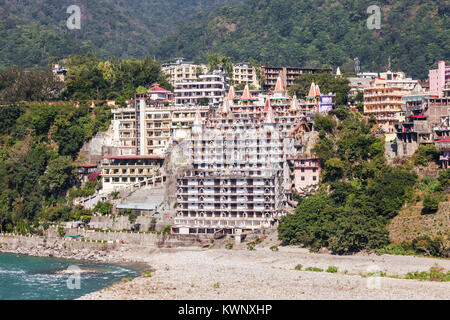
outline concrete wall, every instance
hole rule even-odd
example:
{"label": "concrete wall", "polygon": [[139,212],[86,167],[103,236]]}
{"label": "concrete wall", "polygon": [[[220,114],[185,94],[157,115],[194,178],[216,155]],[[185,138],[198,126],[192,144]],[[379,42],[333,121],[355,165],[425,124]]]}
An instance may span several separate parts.
{"label": "concrete wall", "polygon": [[130,230],[134,224],[140,224],[140,231],[156,231],[157,218],[150,216],[138,216],[135,222],[132,224],[129,219],[129,215],[120,216],[116,216],[109,215],[105,216],[93,216],[90,221],[99,224],[94,228],[99,229],[109,229],[121,231],[122,230]]}
{"label": "concrete wall", "polygon": [[[81,233],[84,237],[85,240],[105,241],[119,243],[122,241],[126,244],[130,244],[143,246],[160,247],[177,247],[196,246],[208,241],[212,237],[204,235],[200,236],[198,235],[180,235],[164,234],[148,233],[126,232],[102,231],[91,231],[87,230]],[[83,243],[83,242],[80,238],[75,241]]]}
{"label": "concrete wall", "polygon": [[400,157],[410,157],[415,153],[419,146],[419,144],[417,141],[407,142],[403,142],[399,141],[397,144],[397,156]]}
{"label": "concrete wall", "polygon": [[397,144],[389,143],[385,143],[385,155],[388,160],[393,160],[396,156],[397,158]]}

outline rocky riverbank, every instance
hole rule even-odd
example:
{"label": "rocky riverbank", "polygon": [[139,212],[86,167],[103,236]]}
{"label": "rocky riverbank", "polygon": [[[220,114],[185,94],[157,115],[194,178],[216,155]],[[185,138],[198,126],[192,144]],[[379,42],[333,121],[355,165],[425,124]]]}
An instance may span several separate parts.
{"label": "rocky riverbank", "polygon": [[66,239],[37,237],[32,237],[18,236],[10,237],[0,236],[0,253],[8,253],[26,255],[40,257],[50,257],[79,260],[88,261],[98,263],[139,263],[143,260],[133,258],[131,252],[137,252],[137,256],[141,250],[145,250],[147,248],[131,245],[127,245],[115,243],[98,243],[70,241]]}
{"label": "rocky riverbank", "polygon": [[[228,251],[221,246],[213,247],[197,247],[167,248],[127,244],[90,243],[52,239],[19,237],[7,238],[0,236],[0,252],[83,260],[94,262],[145,265],[154,270],[151,276],[146,275],[127,282],[119,282],[108,288],[86,295],[80,299],[226,299],[234,300],[245,299],[432,299],[449,299],[450,283],[403,279],[408,272],[428,271],[432,268],[438,268],[445,272],[450,271],[450,260],[407,256],[371,255],[338,256],[327,254],[313,254],[302,248],[280,247],[278,252],[269,249],[269,244],[258,244],[255,251],[247,251],[243,245]],[[370,277],[374,273],[382,277]]]}
{"label": "rocky riverbank", "polygon": [[[85,296],[80,299],[180,299],[184,300],[199,299],[253,300],[270,299],[444,299],[449,299],[450,282],[437,282],[402,279],[408,272],[425,271],[438,267],[447,272],[450,268],[450,260],[405,256],[373,255],[337,256],[326,254],[312,254],[302,248],[281,248],[277,253],[265,248],[257,248],[257,251],[214,249],[184,249],[158,250],[145,258],[145,262],[149,263],[155,271],[150,275],[137,278],[130,282],[121,282],[110,287]],[[379,276],[371,277],[374,272]]]}

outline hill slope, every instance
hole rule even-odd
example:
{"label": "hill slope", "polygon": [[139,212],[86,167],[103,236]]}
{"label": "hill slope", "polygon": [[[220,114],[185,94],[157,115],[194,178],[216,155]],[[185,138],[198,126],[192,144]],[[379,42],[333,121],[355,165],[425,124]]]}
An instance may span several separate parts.
{"label": "hill slope", "polygon": [[84,53],[90,50],[94,50],[102,57],[106,58],[113,55],[123,58],[128,58],[132,57],[141,58],[148,54],[152,54],[152,48],[159,38],[174,30],[177,24],[182,21],[191,21],[199,12],[211,10],[221,5],[242,0],[168,0],[164,1],[150,0],[98,0],[94,1],[80,0],[75,3],[80,6],[82,15],[81,22],[81,30],[69,30],[66,26],[66,22],[70,14],[66,13],[67,8],[75,2],[71,0],[0,0],[0,68],[14,64],[30,67],[48,64],[50,56],[64,57],[70,54]]}
{"label": "hill slope", "polygon": [[[82,13],[82,30],[68,30],[66,26],[66,8],[74,2],[70,0],[0,0],[0,68],[13,64],[18,64],[27,67],[47,64],[51,56],[63,57],[94,49],[103,59],[113,55],[123,58],[141,58],[148,54],[162,61],[179,56],[204,61],[207,52],[215,52],[232,57],[235,62],[248,60],[251,56],[264,64],[317,66],[328,65],[335,67],[344,65],[350,69],[354,58],[359,57],[363,71],[383,71],[391,55],[393,69],[406,71],[410,76],[426,79],[428,70],[440,59],[449,59],[450,45],[450,3],[446,0],[378,0],[169,0],[165,1],[149,0],[100,0],[96,1],[78,0]],[[377,3],[382,9],[381,30],[369,30],[366,25],[368,17],[367,8]]]}
{"label": "hill slope", "polygon": [[[359,57],[363,71],[383,71],[391,55],[393,68],[402,70],[415,77],[426,78],[428,69],[439,59],[448,59],[450,50],[450,21],[449,17],[450,5],[447,0],[425,1],[388,0],[384,1],[362,0],[247,0],[241,5],[227,5],[197,21],[186,23],[179,28],[176,34],[169,36],[161,42],[159,53],[168,52],[175,56],[184,56],[189,58],[204,59],[205,51],[217,52],[231,57],[235,60],[242,61],[252,57],[265,64],[277,64],[318,66],[326,64],[336,67],[353,61],[354,57]],[[382,9],[381,30],[371,30],[367,29],[367,8],[377,3]]]}

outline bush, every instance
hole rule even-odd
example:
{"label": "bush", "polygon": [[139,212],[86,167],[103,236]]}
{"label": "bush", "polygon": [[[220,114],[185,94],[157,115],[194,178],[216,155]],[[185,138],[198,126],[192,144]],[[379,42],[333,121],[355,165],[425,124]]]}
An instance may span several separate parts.
{"label": "bush", "polygon": [[443,245],[439,239],[434,239],[434,240],[427,236],[423,236],[417,238],[412,241],[412,245],[414,250],[419,253],[423,253],[427,255],[433,256],[440,257],[444,255],[444,251]]}
{"label": "bush", "polygon": [[427,166],[430,160],[431,161],[438,162],[440,153],[434,145],[435,144],[430,144],[428,145],[420,145],[418,149],[414,155],[414,163],[417,167],[419,165],[423,166]]}
{"label": "bush", "polygon": [[327,270],[326,271],[326,272],[331,273],[337,273],[338,271],[338,267],[334,266],[329,266]]}
{"label": "bush", "polygon": [[274,245],[270,247],[270,250],[275,252],[278,251],[279,251],[279,250],[278,246]]}
{"label": "bush", "polygon": [[438,211],[439,205],[439,199],[436,195],[429,193],[424,196],[423,207],[422,213],[427,214],[434,213]]}
{"label": "bush", "polygon": [[249,242],[247,245],[247,250],[251,251],[255,251],[256,249],[255,250],[255,246],[254,242]]}
{"label": "bush", "polygon": [[294,270],[301,271],[303,266],[300,264],[299,264],[295,266]]}
{"label": "bush", "polygon": [[225,246],[226,249],[231,250],[233,248],[233,244],[231,243],[227,243]]}
{"label": "bush", "polygon": [[171,225],[166,225],[162,230],[161,232],[164,234],[169,234],[171,231]]}
{"label": "bush", "polygon": [[380,254],[402,255],[414,255],[418,253],[414,250],[413,244],[405,241],[399,244],[391,244],[380,249],[376,249],[375,251]]}
{"label": "bush", "polygon": [[65,231],[64,227],[59,226],[58,228],[58,232],[59,236],[64,237],[65,235]]}
{"label": "bush", "polygon": [[321,272],[323,272],[323,269],[316,267],[309,267],[304,270],[306,271]]}

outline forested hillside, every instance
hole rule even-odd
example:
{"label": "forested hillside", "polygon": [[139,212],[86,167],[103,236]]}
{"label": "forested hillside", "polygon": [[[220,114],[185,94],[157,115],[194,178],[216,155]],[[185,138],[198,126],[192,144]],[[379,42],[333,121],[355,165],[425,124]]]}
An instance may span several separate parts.
{"label": "forested hillside", "polygon": [[[438,59],[448,59],[450,50],[450,2],[446,0],[386,0],[382,1],[364,0],[246,0],[243,5],[225,6],[197,21],[186,23],[178,28],[177,32],[161,41],[158,56],[166,52],[174,56],[182,56],[203,61],[207,52],[215,52],[231,57],[235,61],[247,61],[251,56],[263,64],[317,66],[328,65],[336,68],[352,61],[356,57],[360,58],[362,71],[384,71],[390,55],[393,69],[406,71],[409,76],[427,79],[428,69],[434,65]],[[381,30],[368,30],[367,25],[368,15],[367,8],[371,5],[379,5],[382,11]]]}
{"label": "forested hillside", "polygon": [[[74,4],[72,0],[0,0],[0,69],[14,64],[26,67],[46,65],[54,55],[59,58],[94,50],[102,59],[113,55],[122,58],[142,58],[149,55],[163,61],[180,56],[204,62],[208,52],[230,56],[235,63],[253,58],[264,64],[303,66],[349,66],[355,57],[360,58],[363,71],[381,71],[386,67],[390,55],[393,68],[406,71],[408,75],[424,79],[428,70],[440,59],[449,59],[450,45],[450,3],[446,0],[377,0],[175,0],[160,1],[152,0],[121,0],[77,1],[82,11],[81,30],[67,30],[67,6]],[[367,8],[371,5],[378,5],[382,8],[381,30],[369,30],[366,25],[368,17]]]}
{"label": "forested hillside", "polygon": [[[155,53],[152,49],[157,43],[158,39],[174,30],[178,22],[192,20],[199,12],[211,10],[221,5],[242,0],[168,0],[164,1],[150,0],[98,0],[94,1],[86,0],[73,1],[69,0],[0,0],[0,69],[14,64],[29,67],[46,65],[53,56],[61,58],[73,54],[82,54],[94,49],[100,57],[107,58],[114,55],[120,58],[142,58],[148,54]],[[66,22],[70,14],[66,13],[67,8],[72,4],[80,5],[82,16],[80,30],[69,30],[66,26]]]}
{"label": "forested hillside", "polygon": [[[66,192],[79,183],[76,161],[78,153],[84,142],[88,141],[99,131],[105,131],[108,127],[111,114],[109,107],[99,103],[94,109],[90,109],[90,103],[82,103],[77,107],[71,103],[24,103],[24,104],[0,106],[0,229],[4,231],[14,231],[25,233],[32,231],[39,223],[64,219],[74,218],[78,219],[87,212],[80,208],[72,208],[72,200],[82,192],[88,192],[82,189],[72,189],[68,197]],[[88,187],[93,189],[98,181],[93,181]]]}
{"label": "forested hillside", "polygon": [[[313,152],[322,160],[322,184],[318,192],[308,197],[302,198],[294,214],[288,215],[281,220],[279,228],[279,238],[285,244],[302,244],[314,250],[326,247],[336,254],[348,254],[366,250],[377,250],[381,252],[391,253],[394,249],[418,253],[425,253],[438,256],[448,256],[450,252],[447,231],[432,239],[411,232],[412,240],[397,247],[390,246],[389,233],[386,227],[392,219],[396,217],[405,204],[410,205],[419,201],[425,190],[423,215],[434,214],[438,209],[439,203],[448,201],[448,194],[445,190],[450,184],[450,170],[440,170],[438,179],[426,177],[419,179],[418,175],[413,171],[411,163],[401,166],[388,166],[384,153],[385,149],[384,142],[370,131],[375,121],[362,118],[359,113],[354,114],[343,108],[339,108],[326,115],[316,115],[315,120],[315,129],[319,132],[320,140],[313,148]],[[418,154],[413,164],[417,165],[417,158],[421,161],[431,161],[437,151],[426,149],[423,155]]]}

